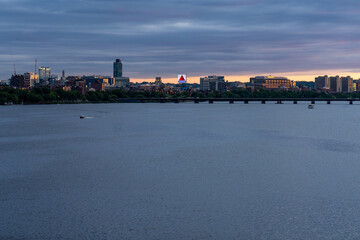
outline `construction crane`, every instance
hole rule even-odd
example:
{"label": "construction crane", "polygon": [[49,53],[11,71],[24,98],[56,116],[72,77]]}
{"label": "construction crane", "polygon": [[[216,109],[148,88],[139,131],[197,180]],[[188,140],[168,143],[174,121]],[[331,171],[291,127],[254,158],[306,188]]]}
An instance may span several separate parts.
{"label": "construction crane", "polygon": [[35,69],[34,73],[36,76],[37,70],[37,57],[35,60]]}

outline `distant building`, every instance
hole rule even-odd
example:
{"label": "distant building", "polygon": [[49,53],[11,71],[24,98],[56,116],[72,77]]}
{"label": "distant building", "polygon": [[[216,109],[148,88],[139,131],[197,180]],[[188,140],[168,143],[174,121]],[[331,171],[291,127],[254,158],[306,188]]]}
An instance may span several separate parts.
{"label": "distant building", "polygon": [[128,87],[130,85],[130,81],[129,77],[118,77],[116,78],[115,79],[115,87]]}
{"label": "distant building", "polygon": [[359,91],[360,89],[360,80],[359,79],[357,80],[353,80],[353,91]]}
{"label": "distant building", "polygon": [[326,90],[330,89],[330,80],[328,76],[326,75],[324,76],[319,76],[315,78],[315,89],[318,90],[322,90],[326,89]]}
{"label": "distant building", "polygon": [[340,78],[339,76],[331,76],[333,77],[329,77],[330,85],[330,90],[333,92],[340,92],[342,91],[342,87],[341,83]]}
{"label": "distant building", "polygon": [[296,84],[295,82],[285,77],[275,77],[270,75],[268,76],[257,76],[253,78],[250,78],[250,86],[254,89],[268,89],[273,90],[277,89],[282,90],[288,89],[295,88]]}
{"label": "distant building", "polygon": [[162,82],[161,77],[156,77],[155,80],[155,84],[162,84]]}
{"label": "distant building", "polygon": [[353,92],[353,79],[349,76],[345,77],[341,77],[341,84],[342,92],[346,93]]}
{"label": "distant building", "polygon": [[[130,85],[130,81],[129,77],[123,77],[123,72],[122,63],[120,59],[116,59],[116,60],[113,64],[113,76],[115,81],[114,82],[114,87],[127,87]],[[112,83],[111,85],[113,85]]]}
{"label": "distant building", "polygon": [[17,75],[12,75],[12,77],[10,79],[10,86],[18,88],[24,88],[25,86],[25,79],[24,75],[20,75],[16,74]]}
{"label": "distant building", "polygon": [[113,77],[116,78],[122,78],[123,74],[122,73],[122,63],[120,59],[116,59],[116,60],[113,64]]}
{"label": "distant building", "polygon": [[214,76],[209,76],[200,78],[200,90],[205,91],[222,91],[226,90],[226,85],[225,81],[224,76],[218,76],[212,75]]}
{"label": "distant building", "polygon": [[39,75],[35,74],[36,73],[26,72],[28,73],[24,73],[24,87],[27,88],[31,88],[35,86],[35,85],[39,83]]}
{"label": "distant building", "polygon": [[82,78],[80,78],[86,80],[86,86],[89,88],[91,88],[91,84],[96,82],[103,83],[107,86],[108,85],[112,85],[112,80],[113,78],[106,76],[82,76]]}
{"label": "distant building", "polygon": [[85,95],[87,89],[86,84],[86,80],[77,78],[78,77],[68,77],[68,81],[66,83],[67,86],[71,87],[71,90],[75,90],[79,93],[83,95]]}
{"label": "distant building", "polygon": [[98,81],[91,83],[91,84],[90,88],[94,89],[96,91],[105,91],[105,86],[106,88],[107,84],[108,83]]}
{"label": "distant building", "polygon": [[49,80],[51,76],[51,68],[49,67],[39,67],[39,80],[41,85],[47,85]]}

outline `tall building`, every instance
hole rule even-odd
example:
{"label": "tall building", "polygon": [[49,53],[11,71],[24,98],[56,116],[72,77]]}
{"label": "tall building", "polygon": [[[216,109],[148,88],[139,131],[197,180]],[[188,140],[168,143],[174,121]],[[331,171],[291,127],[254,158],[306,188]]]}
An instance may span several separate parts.
{"label": "tall building", "polygon": [[352,84],[353,88],[352,91],[355,92],[359,91],[358,90],[358,83],[357,83],[353,81],[353,86]]}
{"label": "tall building", "polygon": [[329,77],[330,85],[330,90],[334,92],[340,92],[342,91],[342,87],[341,83],[340,78],[339,76],[331,76],[333,77]]}
{"label": "tall building", "polygon": [[341,84],[342,92],[348,93],[353,91],[353,79],[349,76],[345,77],[341,77]]}
{"label": "tall building", "polygon": [[320,90],[326,89],[330,89],[330,81],[328,76],[326,75],[324,76],[319,76],[315,78],[315,89]]}
{"label": "tall building", "polygon": [[10,80],[10,86],[20,88],[24,88],[25,86],[25,80],[24,75],[20,75],[16,74],[18,75],[12,75],[11,79]]}
{"label": "tall building", "polygon": [[51,68],[49,67],[39,67],[39,80],[41,85],[43,85],[47,84],[46,82],[48,81],[51,76],[50,71],[51,73]]}
{"label": "tall building", "polygon": [[224,76],[217,76],[213,75],[215,76],[209,76],[200,78],[200,90],[205,91],[223,91],[226,89],[226,85],[225,81]]}
{"label": "tall building", "polygon": [[122,63],[120,59],[116,59],[116,60],[113,64],[113,78],[115,79],[113,87],[127,87],[130,85],[130,81],[129,77],[123,77],[123,72]]}
{"label": "tall building", "polygon": [[122,73],[122,63],[120,59],[116,59],[116,60],[113,64],[113,77],[116,78],[121,78],[123,74]]}
{"label": "tall building", "polygon": [[31,88],[35,86],[35,84],[40,83],[38,82],[39,80],[39,76],[37,74],[29,72],[25,73],[24,74],[24,87],[27,88]]}
{"label": "tall building", "polygon": [[269,75],[271,76],[257,76],[254,78],[250,78],[250,86],[254,89],[262,89],[260,88],[267,89],[286,89],[295,88],[296,84],[297,83],[285,77],[276,77]]}

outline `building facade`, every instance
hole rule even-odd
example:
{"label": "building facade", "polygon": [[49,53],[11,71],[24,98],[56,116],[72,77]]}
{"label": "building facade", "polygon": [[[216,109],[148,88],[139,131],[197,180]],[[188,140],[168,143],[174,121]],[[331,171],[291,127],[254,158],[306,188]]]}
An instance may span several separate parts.
{"label": "building facade", "polygon": [[324,76],[319,76],[315,78],[315,89],[319,90],[323,90],[326,89],[326,90],[330,89],[330,80],[328,76],[326,75]]}
{"label": "building facade", "polygon": [[17,75],[12,75],[12,77],[10,79],[10,86],[20,88],[24,88],[25,86],[25,79],[24,75],[15,74]]}
{"label": "building facade", "polygon": [[226,90],[226,85],[225,81],[224,76],[218,76],[212,75],[214,76],[209,76],[201,78],[200,79],[200,90],[205,91],[222,91]]}
{"label": "building facade", "polygon": [[49,67],[39,67],[39,80],[41,85],[47,85],[48,83],[48,81],[51,76],[51,68]]}
{"label": "building facade", "polygon": [[155,80],[155,84],[162,84],[162,81],[161,77],[156,77]]}
{"label": "building facade", "polygon": [[31,88],[35,86],[35,85],[39,83],[39,76],[37,74],[29,72],[25,73],[24,74],[24,87],[27,88]]}
{"label": "building facade", "polygon": [[345,77],[341,77],[341,84],[342,92],[346,93],[353,92],[353,79],[349,76]]}
{"label": "building facade", "polygon": [[340,77],[338,76],[331,76],[333,77],[329,77],[330,85],[330,90],[333,92],[340,92],[342,91]]}
{"label": "building facade", "polygon": [[116,59],[116,60],[113,64],[113,77],[116,78],[122,78],[123,74],[122,73],[122,63],[120,59]]}
{"label": "building facade", "polygon": [[130,85],[130,81],[129,77],[119,77],[115,78],[115,86],[118,87],[128,87]]}
{"label": "building facade", "polygon": [[276,77],[269,75],[271,76],[257,76],[253,78],[250,78],[250,85],[254,90],[259,89],[266,89],[273,90],[277,89],[282,90],[294,88],[296,87],[296,82],[292,81],[285,77]]}

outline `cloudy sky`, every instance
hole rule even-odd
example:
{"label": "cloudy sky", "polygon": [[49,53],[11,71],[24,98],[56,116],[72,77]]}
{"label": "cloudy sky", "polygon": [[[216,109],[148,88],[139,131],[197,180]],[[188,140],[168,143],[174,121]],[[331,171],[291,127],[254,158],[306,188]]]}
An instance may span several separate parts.
{"label": "cloudy sky", "polygon": [[0,0],[0,79],[8,79],[13,72],[14,62],[18,73],[34,71],[34,60],[38,58],[38,66],[50,66],[53,72],[59,74],[64,68],[67,75],[97,74],[112,75],[112,62],[117,58],[122,58],[124,65],[124,74],[135,80],[148,78],[153,79],[157,74],[170,80],[180,73],[186,73],[196,81],[198,76],[215,74],[228,76],[228,79],[241,80],[253,75],[272,74],[282,75],[309,80],[315,75],[326,74],[351,74],[355,78],[360,66],[360,1],[353,0],[209,0]]}

